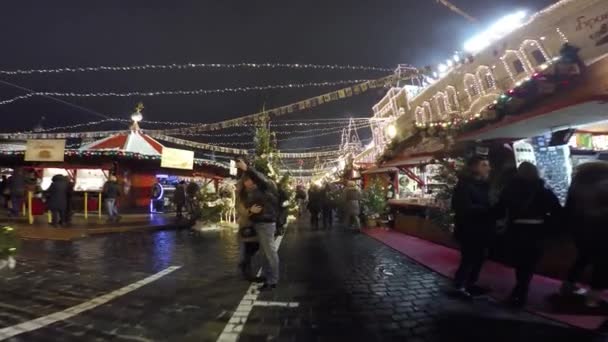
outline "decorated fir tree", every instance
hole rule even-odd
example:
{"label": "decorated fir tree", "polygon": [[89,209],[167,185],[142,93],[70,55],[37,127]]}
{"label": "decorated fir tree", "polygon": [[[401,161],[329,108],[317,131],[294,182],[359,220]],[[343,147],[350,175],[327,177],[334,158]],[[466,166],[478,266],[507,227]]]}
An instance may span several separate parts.
{"label": "decorated fir tree", "polygon": [[363,191],[362,202],[365,214],[370,218],[377,219],[384,215],[386,212],[387,207],[386,190],[382,183],[380,179],[374,178],[366,189]]}
{"label": "decorated fir tree", "polygon": [[454,188],[458,181],[458,176],[462,169],[464,164],[463,159],[450,160],[440,159],[435,162],[440,165],[436,174],[432,178],[433,183],[443,185],[434,195],[438,208],[430,213],[430,217],[433,222],[442,228],[453,230],[453,221],[454,215],[451,206],[451,200]]}

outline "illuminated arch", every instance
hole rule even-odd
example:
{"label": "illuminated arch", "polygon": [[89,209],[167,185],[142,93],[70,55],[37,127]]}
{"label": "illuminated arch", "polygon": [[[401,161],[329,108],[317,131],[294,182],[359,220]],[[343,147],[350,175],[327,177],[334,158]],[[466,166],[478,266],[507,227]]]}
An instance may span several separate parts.
{"label": "illuminated arch", "polygon": [[480,88],[483,93],[486,93],[491,90],[496,88],[496,81],[491,69],[491,68],[485,65],[483,65],[478,67],[476,72],[477,80],[480,85]]}
{"label": "illuminated arch", "polygon": [[424,111],[425,115],[425,119],[426,123],[432,123],[433,121],[433,113],[432,108],[429,102],[425,101],[423,104]]}
{"label": "illuminated arch", "polygon": [[519,78],[522,78],[522,75],[526,75],[532,73],[533,71],[527,64],[525,59],[519,51],[515,50],[507,50],[504,55],[500,58],[507,72],[512,80],[515,81]]}
{"label": "illuminated arch", "polygon": [[418,106],[415,111],[415,122],[418,124],[424,125],[428,122],[425,121],[425,109],[420,106]]}
{"label": "illuminated arch", "polygon": [[445,93],[447,94],[448,101],[450,110],[453,111],[458,111],[460,106],[459,103],[457,92],[455,87],[450,85],[446,87]]}
{"label": "illuminated arch", "polygon": [[476,98],[482,95],[481,87],[480,86],[477,79],[473,74],[469,73],[465,74],[463,82],[465,91],[467,94],[470,103]]}
{"label": "illuminated arch", "polygon": [[445,93],[440,91],[434,96],[434,99],[435,105],[437,109],[437,115],[440,120],[444,120],[448,118],[450,111],[451,113],[450,106],[450,105],[447,97]]}
{"label": "illuminated arch", "polygon": [[551,60],[551,58],[544,48],[538,41],[531,39],[526,39],[521,43],[519,51],[525,59],[529,69],[534,69],[534,67],[538,66]]}

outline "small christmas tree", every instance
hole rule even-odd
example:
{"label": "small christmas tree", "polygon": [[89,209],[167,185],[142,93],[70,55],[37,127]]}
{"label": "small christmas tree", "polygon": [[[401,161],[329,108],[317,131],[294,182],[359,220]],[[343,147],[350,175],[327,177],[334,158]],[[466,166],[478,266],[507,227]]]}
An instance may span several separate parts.
{"label": "small christmas tree", "polygon": [[452,230],[453,228],[453,221],[454,215],[451,206],[451,200],[454,188],[458,181],[458,175],[462,170],[464,163],[464,159],[458,159],[451,161],[441,159],[436,161],[440,166],[437,173],[432,177],[433,183],[445,185],[435,193],[435,199],[438,205],[438,210],[430,211],[430,219],[441,228]]}
{"label": "small christmas tree", "polygon": [[201,189],[196,183],[190,183],[187,188],[187,193],[192,199],[192,207],[189,213],[188,212],[191,225],[195,225],[196,221],[201,221],[204,223],[216,223],[220,221],[222,213],[224,209],[224,203],[218,194],[210,190],[206,183]]}
{"label": "small christmas tree", "polygon": [[369,186],[364,190],[362,199],[364,211],[367,216],[371,218],[378,219],[386,213],[387,203],[386,194],[386,190],[382,184],[381,180],[377,178],[374,178]]}

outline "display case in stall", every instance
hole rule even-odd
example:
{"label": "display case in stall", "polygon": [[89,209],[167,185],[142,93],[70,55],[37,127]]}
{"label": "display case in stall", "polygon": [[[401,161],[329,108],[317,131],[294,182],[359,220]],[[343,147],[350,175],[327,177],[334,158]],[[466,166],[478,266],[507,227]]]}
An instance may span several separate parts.
{"label": "display case in stall", "polygon": [[173,211],[175,210],[175,205],[173,201],[176,188],[179,181],[178,177],[165,175],[156,175],[157,181],[152,188],[150,206],[150,212],[155,213],[159,213]]}
{"label": "display case in stall", "polygon": [[216,193],[218,190],[218,185],[215,180],[200,176],[195,176],[191,177],[166,174],[156,174],[156,181],[150,190],[150,213],[161,213],[172,212],[176,210],[176,207],[174,201],[174,195],[178,184],[183,181],[187,184],[193,182],[197,184],[201,190],[203,188],[209,193]]}

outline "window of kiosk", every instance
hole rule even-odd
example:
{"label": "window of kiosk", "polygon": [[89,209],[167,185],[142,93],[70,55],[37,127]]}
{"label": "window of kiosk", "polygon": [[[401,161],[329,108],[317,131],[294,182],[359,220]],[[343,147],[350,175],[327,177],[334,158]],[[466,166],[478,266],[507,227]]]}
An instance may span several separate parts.
{"label": "window of kiosk", "polygon": [[52,178],[56,175],[69,176],[68,172],[66,169],[56,168],[47,168],[43,169],[42,181],[40,185],[41,189],[44,191],[48,190],[52,182]]}
{"label": "window of kiosk", "polygon": [[102,190],[104,184],[107,180],[107,176],[102,169],[79,169],[76,173],[76,180],[74,188],[75,191],[90,192],[98,192]]}

